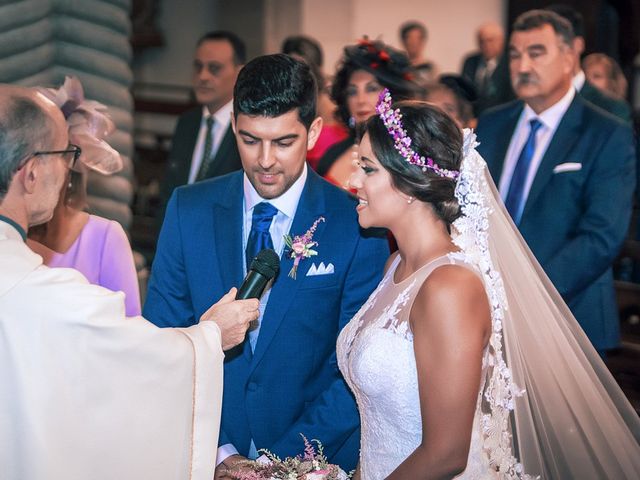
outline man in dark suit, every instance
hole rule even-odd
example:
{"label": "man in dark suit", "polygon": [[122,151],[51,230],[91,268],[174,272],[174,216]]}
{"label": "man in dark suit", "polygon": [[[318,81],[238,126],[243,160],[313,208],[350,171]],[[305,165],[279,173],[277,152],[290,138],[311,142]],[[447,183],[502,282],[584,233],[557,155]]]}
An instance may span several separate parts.
{"label": "man in dark suit", "polygon": [[574,55],[572,51],[573,33],[569,23],[555,13],[545,10],[531,10],[515,20],[509,48],[512,83],[519,100],[491,110],[480,117],[478,126],[479,150],[486,160],[507,208],[527,243],[597,349],[602,352],[617,346],[619,341],[619,325],[611,266],[625,237],[629,224],[635,180],[634,147],[630,128],[618,119],[593,106],[576,93],[572,83]]}
{"label": "man in dark suit", "polygon": [[243,41],[233,33],[224,31],[215,31],[206,34],[198,41],[193,64],[192,83],[196,99],[200,106],[185,113],[179,118],[172,141],[172,146],[160,193],[161,204],[163,209],[174,189],[181,185],[190,184],[203,179],[222,175],[242,168],[236,143],[230,124],[232,105],[233,88],[238,74],[246,59],[246,49]]}
{"label": "man in dark suit", "polygon": [[[241,70],[234,91],[233,125],[244,170],[176,189],[167,207],[144,310],[146,317],[159,326],[194,325],[218,294],[240,284],[257,250],[270,245],[281,255],[281,272],[261,299],[261,317],[242,345],[226,355],[221,429],[216,478],[225,478],[225,471],[243,457],[256,458],[258,448],[265,448],[282,457],[301,453],[303,446],[300,434],[321,440],[329,459],[348,471],[356,466],[359,448],[359,417],[354,400],[337,367],[335,350],[338,333],[362,305],[380,280],[384,263],[389,253],[386,238],[359,229],[355,198],[328,183],[306,166],[306,151],[314,146],[322,127],[322,119],[316,116],[316,84],[308,65],[285,54],[257,57]],[[299,260],[296,274],[290,274],[295,262],[286,246],[282,235],[301,236],[311,229],[317,255]]]}
{"label": "man in dark suit", "polygon": [[567,20],[571,25],[574,32],[574,36],[572,52],[574,57],[573,84],[582,97],[598,107],[612,114],[626,122],[631,123],[631,108],[627,102],[610,97],[606,95],[588,81],[581,66],[581,59],[585,50],[584,27],[584,20],[582,15],[574,8],[565,4],[555,4],[545,8],[554,12]]}
{"label": "man in dark suit", "polygon": [[479,27],[477,34],[478,52],[468,55],[463,62],[462,76],[474,84],[478,93],[478,98],[474,105],[475,112],[478,114],[488,108],[513,99],[513,93],[510,86],[508,68],[504,53],[504,29],[495,22],[487,22]]}

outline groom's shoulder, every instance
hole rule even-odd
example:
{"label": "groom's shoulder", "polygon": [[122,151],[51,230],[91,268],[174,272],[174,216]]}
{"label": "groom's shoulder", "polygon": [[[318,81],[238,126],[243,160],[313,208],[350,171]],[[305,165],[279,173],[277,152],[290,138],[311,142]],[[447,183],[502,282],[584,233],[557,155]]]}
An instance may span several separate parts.
{"label": "groom's shoulder", "polygon": [[175,191],[180,207],[185,205],[194,206],[198,206],[209,205],[213,202],[222,202],[235,192],[236,195],[242,187],[242,181],[243,171],[239,170],[225,175],[208,179],[191,184],[178,187]]}
{"label": "groom's shoulder", "polygon": [[333,184],[322,178],[320,178],[321,185],[325,193],[325,197],[329,203],[345,207],[353,207],[352,209],[354,213],[357,202],[355,195]]}
{"label": "groom's shoulder", "polygon": [[319,181],[323,191],[327,213],[339,221],[348,223],[354,225],[358,224],[356,208],[357,204],[357,200],[355,196],[349,192],[321,178]]}
{"label": "groom's shoulder", "polygon": [[358,201],[355,195],[321,178],[322,186],[325,192],[325,196],[327,215],[331,218],[331,223],[337,226],[342,231],[341,235],[345,238],[356,238],[361,237],[374,240],[378,239],[386,245],[387,239],[385,229],[377,228],[372,228],[364,229],[359,225],[358,216],[356,209]]}

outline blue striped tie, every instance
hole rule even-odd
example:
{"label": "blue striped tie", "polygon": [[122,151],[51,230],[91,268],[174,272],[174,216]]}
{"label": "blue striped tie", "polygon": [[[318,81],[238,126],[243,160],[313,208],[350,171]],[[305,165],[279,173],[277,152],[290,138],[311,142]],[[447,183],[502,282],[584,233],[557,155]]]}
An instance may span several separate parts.
{"label": "blue striped tie", "polygon": [[530,120],[530,133],[517,161],[512,176],[507,196],[504,203],[507,210],[510,214],[516,224],[519,224],[524,207],[524,200],[523,195],[530,164],[535,152],[536,146],[536,134],[542,124],[537,118]]}

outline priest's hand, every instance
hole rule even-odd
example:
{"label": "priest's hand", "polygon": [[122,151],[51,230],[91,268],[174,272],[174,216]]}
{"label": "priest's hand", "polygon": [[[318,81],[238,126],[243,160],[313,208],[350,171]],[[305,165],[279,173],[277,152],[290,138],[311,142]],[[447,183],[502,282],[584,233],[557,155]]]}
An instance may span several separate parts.
{"label": "priest's hand", "polygon": [[236,293],[237,289],[234,287],[215,304],[211,307],[201,316],[200,321],[214,321],[218,326],[221,332],[223,350],[228,350],[239,344],[244,340],[246,332],[249,327],[251,322],[258,319],[259,315],[259,302],[257,299],[235,300]]}
{"label": "priest's hand", "polygon": [[231,472],[236,473],[236,474],[241,472],[243,467],[236,464],[239,462],[246,462],[247,458],[237,454],[228,457],[223,461],[216,467],[214,476],[214,480],[231,480],[235,478],[235,476],[231,475]]}

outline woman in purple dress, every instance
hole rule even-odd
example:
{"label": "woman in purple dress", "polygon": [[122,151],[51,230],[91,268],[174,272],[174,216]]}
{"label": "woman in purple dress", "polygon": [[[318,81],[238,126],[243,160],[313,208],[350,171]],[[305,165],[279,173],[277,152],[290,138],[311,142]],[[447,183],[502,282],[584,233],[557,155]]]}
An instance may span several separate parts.
{"label": "woman in purple dress", "polygon": [[134,260],[129,241],[122,227],[117,222],[87,213],[86,186],[88,168],[103,174],[112,174],[122,169],[122,161],[118,153],[103,140],[115,127],[106,112],[106,108],[99,103],[85,100],[81,84],[76,78],[67,77],[63,86],[57,90],[42,90],[42,92],[61,108],[67,120],[71,145],[78,146],[78,155],[67,179],[67,184],[61,193],[53,218],[48,223],[29,229],[28,244],[32,250],[42,256],[45,264],[51,267],[68,267],[80,271],[90,283],[97,284],[114,291],[122,291],[126,295],[125,304],[127,317],[141,314],[140,294]]}

